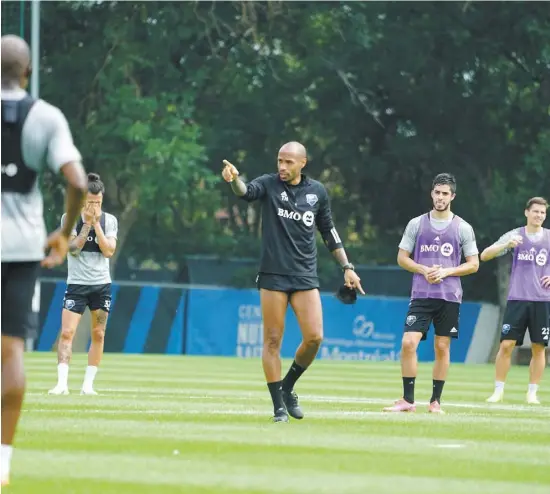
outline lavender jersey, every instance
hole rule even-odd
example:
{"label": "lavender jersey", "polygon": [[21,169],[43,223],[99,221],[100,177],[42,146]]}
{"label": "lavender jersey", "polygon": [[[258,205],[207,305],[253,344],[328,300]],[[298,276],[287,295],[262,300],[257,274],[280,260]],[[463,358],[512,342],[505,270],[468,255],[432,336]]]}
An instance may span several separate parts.
{"label": "lavender jersey", "polygon": [[542,286],[541,279],[546,276],[550,276],[550,261],[549,257],[550,249],[550,230],[546,229],[542,229],[542,235],[536,236],[527,234],[525,227],[514,231],[524,239],[522,243],[513,249],[513,260],[509,291],[508,300],[539,302],[550,302],[550,290]]}
{"label": "lavender jersey", "polygon": [[[464,229],[469,231],[468,248],[464,250],[467,257],[478,253],[472,227],[456,215],[442,228],[435,228],[428,212],[417,220],[418,226],[415,242],[413,259],[419,264],[429,266],[440,265],[444,268],[456,267],[461,264],[462,252],[464,248]],[[438,284],[429,284],[422,274],[415,273],[413,279],[411,299],[441,299],[451,302],[461,303],[462,299],[462,285],[459,277],[447,277]]]}

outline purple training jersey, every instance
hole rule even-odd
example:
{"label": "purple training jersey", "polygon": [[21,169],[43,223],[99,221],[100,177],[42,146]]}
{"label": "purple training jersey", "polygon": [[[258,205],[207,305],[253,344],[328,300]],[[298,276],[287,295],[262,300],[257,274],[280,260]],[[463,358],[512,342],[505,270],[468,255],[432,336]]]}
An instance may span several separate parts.
{"label": "purple training jersey", "polygon": [[513,260],[509,291],[508,300],[514,300],[550,302],[550,290],[542,286],[541,279],[545,276],[550,276],[550,264],[549,260],[550,242],[550,230],[544,228],[542,237],[537,241],[530,239],[526,233],[525,226],[520,230],[520,234],[523,238],[523,242],[513,250]]}
{"label": "purple training jersey", "polygon": [[[425,266],[441,265],[443,268],[456,267],[461,264],[461,251],[459,227],[462,219],[455,215],[448,227],[442,230],[438,230],[432,227],[429,213],[422,216],[414,252],[414,261]],[[413,278],[411,299],[441,299],[451,302],[461,302],[463,293],[460,278],[455,276],[444,278],[440,284],[429,284],[422,274],[415,273]]]}

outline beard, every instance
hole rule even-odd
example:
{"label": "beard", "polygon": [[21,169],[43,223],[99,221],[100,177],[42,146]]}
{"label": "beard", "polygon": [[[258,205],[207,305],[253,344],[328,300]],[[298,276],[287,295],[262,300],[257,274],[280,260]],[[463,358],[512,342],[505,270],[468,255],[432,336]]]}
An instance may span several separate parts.
{"label": "beard", "polygon": [[434,208],[436,211],[443,212],[449,210],[450,206],[450,203],[443,205],[439,204],[439,205],[434,203]]}

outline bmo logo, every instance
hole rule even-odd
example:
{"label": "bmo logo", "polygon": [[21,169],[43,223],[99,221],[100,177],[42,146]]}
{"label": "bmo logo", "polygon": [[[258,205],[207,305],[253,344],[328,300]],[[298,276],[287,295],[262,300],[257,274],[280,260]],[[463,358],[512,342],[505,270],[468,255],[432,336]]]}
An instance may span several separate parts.
{"label": "bmo logo", "polygon": [[309,211],[305,212],[303,215],[298,212],[292,211],[287,210],[282,208],[278,208],[278,216],[283,218],[290,219],[296,221],[302,221],[306,226],[311,227],[314,223],[315,217],[313,212]]}
{"label": "bmo logo", "polygon": [[420,253],[436,253],[440,252],[442,256],[448,257],[452,255],[454,251],[453,245],[449,243],[445,243],[440,246],[436,244],[431,244],[427,245],[425,244],[420,246]]}
{"label": "bmo logo", "polygon": [[518,253],[517,257],[518,261],[526,261],[531,262],[535,261],[536,253],[536,249],[532,247],[529,251],[525,250],[521,252]]}
{"label": "bmo logo", "polygon": [[420,250],[421,253],[435,253],[439,252],[439,245],[433,244],[429,244],[431,245],[421,245]]}

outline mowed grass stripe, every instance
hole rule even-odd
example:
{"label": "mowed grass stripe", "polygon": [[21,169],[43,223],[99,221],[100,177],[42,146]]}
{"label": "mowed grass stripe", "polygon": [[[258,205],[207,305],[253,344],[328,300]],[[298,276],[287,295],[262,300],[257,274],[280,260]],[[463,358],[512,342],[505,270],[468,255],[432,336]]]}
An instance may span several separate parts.
{"label": "mowed grass stripe", "polygon": [[[138,438],[147,439],[145,452],[149,454],[155,452],[161,453],[170,450],[171,445],[189,450],[191,445],[181,443],[221,442],[225,444],[245,444],[259,446],[276,446],[351,451],[422,451],[425,457],[433,456],[435,460],[442,454],[438,447],[448,445],[459,445],[458,449],[452,453],[451,457],[491,462],[497,461],[547,465],[550,448],[544,438],[540,438],[540,444],[534,444],[530,435],[515,431],[515,439],[505,434],[501,440],[482,442],[458,437],[459,426],[441,428],[437,432],[426,422],[413,431],[390,424],[378,424],[374,421],[359,429],[348,423],[327,424],[321,429],[317,427],[296,427],[287,433],[273,432],[273,427],[267,423],[223,424],[209,422],[207,417],[198,423],[176,421],[151,423],[128,418],[122,422],[99,417],[71,420],[72,437],[64,440],[76,449],[89,449],[87,430],[94,429],[102,449],[111,442],[114,451],[126,442],[128,451]],[[57,434],[65,419],[50,417],[25,424],[29,448],[49,437],[58,449],[63,443]],[[526,431],[533,424],[523,424]],[[514,448],[508,448],[510,441],[514,442]]]}
{"label": "mowed grass stripe", "polygon": [[[393,473],[391,480],[367,455],[361,464],[357,455],[342,455],[336,463],[318,455],[312,460],[293,452],[269,455],[270,462],[239,463],[219,453],[215,459],[210,454],[205,458],[198,459],[181,454],[162,457],[142,457],[121,453],[67,453],[55,450],[48,452],[28,450],[26,459],[35,466],[29,476],[39,481],[44,478],[99,479],[107,479],[112,482],[138,482],[148,486],[177,485],[185,492],[193,492],[193,486],[214,488],[213,492],[224,492],[225,488],[257,491],[269,493],[290,492],[363,494],[366,490],[380,494],[394,494],[402,489],[407,492],[424,493],[436,486],[445,493],[454,492],[482,493],[495,492],[502,494],[525,492],[532,494],[547,494],[547,488],[537,483],[516,481],[506,482],[468,476],[463,476],[460,461],[449,470],[437,469],[441,477],[433,479],[434,467],[426,464],[418,470],[405,474]],[[394,458],[399,470],[411,470],[413,457],[398,457]],[[346,471],[352,465],[363,472]],[[503,465],[501,473],[506,474],[507,470]]]}
{"label": "mowed grass stripe", "polygon": [[506,390],[506,404],[492,406],[483,402],[491,391],[494,367],[453,365],[443,398],[449,415],[437,416],[426,413],[425,404],[431,390],[431,365],[421,364],[417,395],[421,403],[416,414],[383,414],[380,407],[390,404],[401,392],[399,364],[384,362],[316,362],[297,387],[306,413],[306,420],[277,425],[268,423],[271,407],[259,360],[120,355],[106,355],[96,383],[102,395],[96,397],[78,396],[86,361],[85,355],[75,355],[70,375],[71,395],[58,397],[46,394],[56,381],[55,354],[26,355],[29,387],[13,468],[14,482],[9,492],[57,494],[182,492],[188,494],[342,493],[443,492],[447,494],[549,492],[550,470],[544,467],[550,454],[550,407],[529,407],[523,404],[528,368],[513,369]]}

